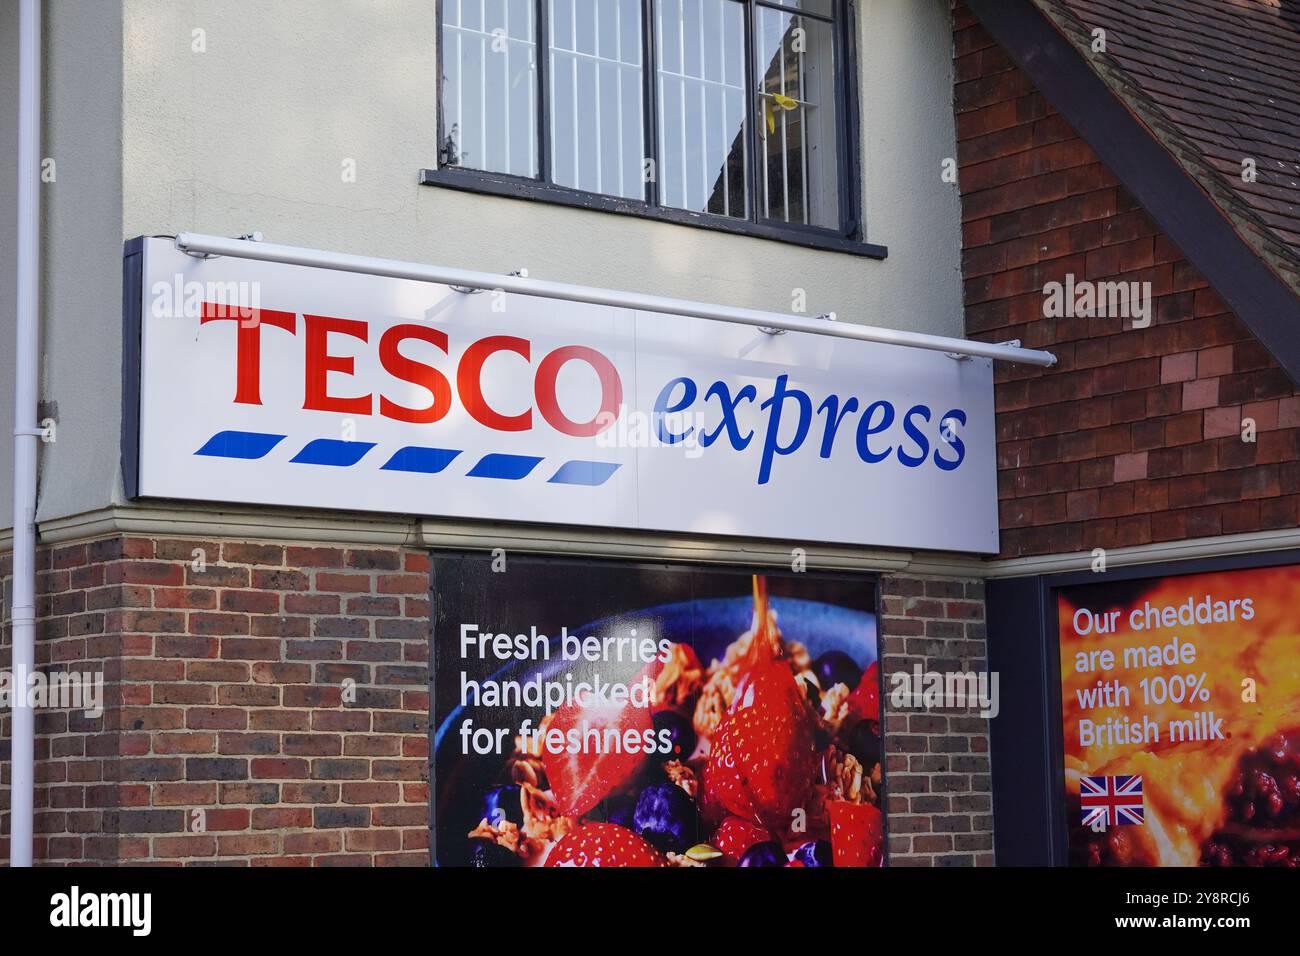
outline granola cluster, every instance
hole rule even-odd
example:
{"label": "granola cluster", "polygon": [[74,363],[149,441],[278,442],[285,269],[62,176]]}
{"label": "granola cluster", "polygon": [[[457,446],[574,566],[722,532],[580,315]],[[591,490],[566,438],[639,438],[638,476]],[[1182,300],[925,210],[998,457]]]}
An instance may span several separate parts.
{"label": "granola cluster", "polygon": [[529,737],[518,735],[514,736],[514,750],[507,760],[507,772],[512,783],[522,787],[526,784],[541,790],[549,789],[541,756],[540,741],[551,721],[551,715],[547,714],[539,723],[540,735]]}
{"label": "granola cluster", "polygon": [[677,760],[665,762],[663,766],[664,771],[669,781],[677,785],[693,799],[697,797],[699,792],[699,781],[696,773],[689,765]]}
{"label": "granola cluster", "polygon": [[684,644],[673,644],[669,656],[655,682],[654,694],[656,705],[677,708],[687,706],[700,690],[704,682],[704,675],[698,660]]}
{"label": "granola cluster", "polygon": [[685,854],[669,852],[666,856],[669,866],[673,867],[690,868],[704,868],[708,865],[703,861],[694,859]]}
{"label": "granola cluster", "polygon": [[521,787],[521,799],[524,822],[524,831],[528,837],[544,841],[556,841],[575,827],[577,821],[573,818],[561,815],[558,809],[557,802],[549,790],[544,791],[531,784],[523,783]]}
{"label": "granola cluster", "polygon": [[477,827],[468,833],[469,839],[486,839],[516,854],[526,861],[539,857],[545,850],[547,845],[545,841],[524,835],[516,823],[505,821],[496,826],[484,818]]}
{"label": "granola cluster", "polygon": [[838,749],[833,744],[828,750],[824,762],[827,778],[827,792],[830,799],[844,800],[853,803],[877,803],[876,787],[879,783],[879,764],[874,769],[870,776],[856,756]]}
{"label": "granola cluster", "polygon": [[819,714],[823,728],[833,737],[839,734],[850,714],[849,699],[851,690],[845,683],[837,683],[822,695]]}
{"label": "granola cluster", "polygon": [[708,678],[696,703],[693,714],[693,725],[696,732],[702,738],[711,737],[723,721],[734,699],[735,693],[735,685],[731,671],[715,661]]}

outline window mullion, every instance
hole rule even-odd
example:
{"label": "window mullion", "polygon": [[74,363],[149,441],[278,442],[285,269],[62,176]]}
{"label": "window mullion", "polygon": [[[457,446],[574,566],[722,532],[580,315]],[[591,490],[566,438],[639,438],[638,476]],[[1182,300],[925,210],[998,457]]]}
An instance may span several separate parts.
{"label": "window mullion", "polygon": [[[641,7],[642,11],[643,67],[644,132],[645,154],[640,160],[643,179],[643,195],[650,206],[657,207],[661,204],[660,182],[661,176],[661,163],[658,134],[658,66],[656,55],[657,36],[655,10],[656,0],[642,0]],[[653,175],[648,182],[644,182],[645,159],[652,160]]]}
{"label": "window mullion", "polygon": [[759,153],[758,123],[764,121],[764,117],[756,115],[759,105],[758,87],[756,73],[755,46],[756,0],[745,0],[744,36],[745,50],[744,54],[745,74],[746,124],[749,157],[748,176],[750,197],[748,221],[756,223],[760,222]]}
{"label": "window mullion", "polygon": [[836,87],[840,108],[837,118],[838,166],[841,176],[840,205],[841,233],[847,235],[860,232],[862,228],[860,210],[862,201],[861,190],[860,151],[857,83],[859,79],[857,57],[856,13],[852,0],[840,0],[836,10],[839,42],[836,47],[839,60],[836,64]]}
{"label": "window mullion", "polygon": [[447,70],[446,66],[443,40],[444,28],[444,0],[436,0],[434,7],[435,15],[435,38],[434,43],[436,71],[436,94],[437,98],[436,111],[436,146],[437,166],[441,168],[449,165],[445,157],[446,132],[445,79]]}
{"label": "window mullion", "polygon": [[537,60],[538,103],[537,107],[538,127],[538,173],[540,182],[552,184],[550,113],[551,109],[549,0],[535,0],[536,18],[535,53]]}

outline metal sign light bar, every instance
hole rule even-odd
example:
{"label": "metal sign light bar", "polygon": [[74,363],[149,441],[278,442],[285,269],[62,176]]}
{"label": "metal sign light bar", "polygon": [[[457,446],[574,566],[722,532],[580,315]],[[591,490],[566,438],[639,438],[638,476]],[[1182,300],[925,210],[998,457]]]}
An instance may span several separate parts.
{"label": "metal sign light bar", "polygon": [[787,314],[533,279],[518,275],[508,276],[274,244],[243,238],[229,238],[185,232],[174,237],[177,250],[196,257],[223,256],[436,283],[466,289],[502,290],[511,293],[693,317],[752,326],[761,329],[799,332],[945,352],[960,357],[979,357],[1044,367],[1055,365],[1056,357],[1050,352],[1020,347],[1019,343],[991,343],[794,316]]}

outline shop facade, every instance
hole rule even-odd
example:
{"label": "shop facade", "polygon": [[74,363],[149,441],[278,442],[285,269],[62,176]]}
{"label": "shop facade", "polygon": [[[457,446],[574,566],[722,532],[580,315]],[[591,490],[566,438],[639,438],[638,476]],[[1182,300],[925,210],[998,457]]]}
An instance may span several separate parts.
{"label": "shop facade", "polygon": [[[728,664],[770,605],[797,683],[820,716],[806,791],[792,804],[762,779],[705,808],[707,760],[659,760],[650,785],[691,793],[703,824],[660,852],[677,865],[735,863],[759,837],[719,836],[718,819],[747,815],[792,852],[795,819],[819,840],[841,823],[879,850],[837,862],[887,866],[1188,862],[1130,845],[1131,823],[1080,829],[1079,778],[1124,776],[1124,766],[1078,747],[1083,682],[1062,672],[1082,635],[1068,627],[1147,601],[1164,608],[1232,600],[1237,584],[1181,578],[1285,565],[1295,539],[1300,406],[1288,337],[1290,260],[1225,226],[1219,192],[1193,205],[1182,165],[1151,167],[1149,119],[1112,86],[1133,22],[1107,12],[1113,58],[1089,60],[1092,23],[1070,3],[794,2],[612,3],[584,19],[582,4],[411,0],[377,10],[314,4],[291,15],[256,4],[46,4],[43,151],[56,173],[42,185],[41,410],[57,437],[41,447],[37,526],[37,666],[103,676],[103,713],[53,708],[36,713],[33,859],[37,864],[456,865],[508,853],[529,864],[565,838],[555,818],[621,826],[650,770],[618,759],[546,762],[526,735],[574,725],[556,662],[570,633],[610,637],[584,663],[675,696],[677,717],[621,712],[600,726],[674,747],[720,729],[703,716]],[[1052,353],[1052,368],[709,318],[710,305],[810,323],[851,324]],[[1053,313],[1049,294],[1117,280],[1145,283],[1127,316]],[[1217,631],[1196,644],[1216,706],[1238,670]],[[1294,699],[1277,678],[1266,719],[1238,726],[1239,740],[1283,729]],[[958,703],[923,693],[930,675],[978,691]],[[1283,623],[1266,651],[1279,669],[1300,657]],[[495,719],[493,694],[526,693],[542,696]],[[1247,751],[1225,748],[1213,773],[1233,774]],[[1164,681],[1196,671],[1176,647]],[[732,131],[727,120],[751,98],[762,106]],[[1246,863],[1235,831],[1219,862]],[[8,12],[0,36],[16,47],[16,14]]]}
{"label": "shop facade", "polygon": [[[968,330],[991,341],[1015,335],[1061,359],[1051,372],[1006,368],[997,384],[1002,552],[986,582],[990,665],[1010,688],[992,738],[998,864],[1110,866],[1295,866],[1293,750],[1300,713],[1295,688],[1297,414],[1294,275],[1273,201],[1293,187],[1269,157],[1279,131],[1234,89],[1230,74],[1261,90],[1277,79],[1250,69],[1234,46],[1244,36],[1265,47],[1290,41],[1263,5],[1201,6],[1172,21],[1155,5],[973,4],[956,22],[958,136],[962,156],[964,259]],[[1223,108],[1235,116],[1230,134],[1210,117]],[[1129,305],[1106,294],[1136,292]]]}
{"label": "shop facade", "polygon": [[[909,664],[983,669],[982,584],[961,559],[911,535],[903,514],[880,512],[898,533],[792,535],[778,503],[760,535],[721,512],[704,524],[662,499],[660,523],[597,520],[504,492],[470,515],[384,503],[383,460],[343,498],[312,501],[311,481],[238,478],[224,466],[257,461],[249,444],[202,456],[213,483],[202,493],[179,471],[157,485],[189,428],[252,432],[207,419],[217,404],[240,411],[235,366],[244,326],[191,315],[193,331],[223,342],[222,377],[207,400],[196,389],[212,351],[152,355],[146,330],[160,300],[183,313],[187,283],[238,261],[185,256],[169,238],[193,229],[217,237],[266,230],[265,242],[492,274],[540,279],[825,321],[879,313],[882,327],[931,335],[961,336],[958,195],[951,186],[905,200],[907,174],[890,156],[922,153],[937,167],[954,153],[949,14],[944,4],[803,4],[815,54],[804,99],[857,106],[816,130],[819,166],[774,142],[795,143],[797,110],[778,99],[717,162],[742,170],[722,193],[701,194],[667,139],[696,159],[709,154],[662,98],[622,104],[642,117],[662,173],[638,206],[626,170],[597,156],[602,184],[587,183],[583,156],[565,173],[555,143],[539,140],[532,158],[500,145],[460,92],[450,124],[453,44],[465,83],[497,40],[509,71],[541,19],[473,20],[473,4],[415,4],[370,11],[313,8],[298,18],[257,6],[98,5],[93,12],[45,3],[46,96],[42,151],[56,162],[43,191],[42,416],[57,421],[57,441],[42,445],[38,507],[38,666],[104,673],[104,714],[54,710],[36,714],[35,862],[424,866],[431,862],[430,636],[438,630],[430,566],[459,554],[524,563],[565,560],[703,574],[725,568],[747,584],[757,574],[848,577],[861,614],[878,624],[878,671]],[[890,774],[889,863],[992,863],[988,733],[980,716],[886,713],[878,775]],[[719,23],[691,21],[700,36],[719,36],[728,63],[776,27],[777,52],[795,14],[778,6],[725,3]],[[302,351],[280,368],[276,349],[305,349],[306,316],[293,334],[267,321],[260,381],[267,407],[307,382]],[[292,437],[338,444],[374,441],[373,420],[356,410],[319,412],[319,431]],[[632,92],[643,87],[631,14],[614,47],[593,50]],[[810,471],[803,508],[849,476],[822,469],[811,438],[803,460],[775,459]],[[183,261],[181,286],[142,272],[139,252],[152,244]],[[656,46],[660,80],[710,89],[703,61],[667,63]],[[321,297],[331,279],[321,270],[294,286],[315,314],[350,318]],[[426,316],[384,291],[362,307],[369,322]],[[584,71],[585,26],[540,69]],[[515,336],[562,317],[564,302],[508,296],[551,314],[513,320]],[[799,338],[737,327],[752,348],[800,351]],[[680,359],[721,379],[730,371],[718,356],[677,345]],[[365,381],[327,371],[329,397],[364,395]],[[758,161],[804,164],[786,180],[758,181]],[[581,190],[506,190],[522,173]],[[332,63],[328,73],[282,59],[286,47]],[[492,290],[463,299],[495,322]],[[991,458],[984,467],[986,529],[993,528]],[[990,368],[929,353],[939,368]],[[991,391],[984,385],[982,422],[991,440]],[[847,493],[849,523],[870,528]],[[740,69],[739,86],[774,82]],[[335,330],[326,352],[345,354]]]}

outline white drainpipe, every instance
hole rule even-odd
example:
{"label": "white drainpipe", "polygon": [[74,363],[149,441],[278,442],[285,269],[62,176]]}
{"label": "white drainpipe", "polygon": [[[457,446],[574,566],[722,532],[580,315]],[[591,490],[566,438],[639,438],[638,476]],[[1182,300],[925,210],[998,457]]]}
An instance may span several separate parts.
{"label": "white drainpipe", "polygon": [[35,521],[38,439],[44,431],[36,425],[38,409],[39,221],[41,94],[41,10],[39,0],[21,0],[19,19],[19,105],[17,227],[14,472],[12,615],[12,668],[15,679],[12,725],[10,867],[31,867],[33,856],[34,737],[34,712],[26,700],[26,678],[35,668]]}

